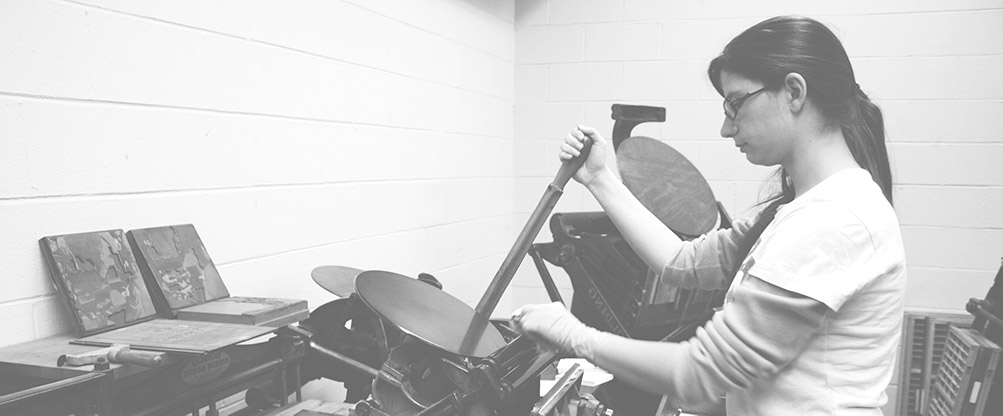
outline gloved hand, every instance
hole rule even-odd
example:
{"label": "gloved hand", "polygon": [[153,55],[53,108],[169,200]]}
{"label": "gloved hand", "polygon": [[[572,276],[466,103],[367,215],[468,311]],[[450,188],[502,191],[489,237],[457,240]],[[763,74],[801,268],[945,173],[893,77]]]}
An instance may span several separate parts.
{"label": "gloved hand", "polygon": [[519,333],[527,335],[545,346],[563,353],[570,354],[594,362],[595,354],[595,349],[601,340],[603,333],[582,323],[567,310],[564,305],[558,302],[547,304],[527,305],[520,308],[513,313],[511,319],[513,326]]}

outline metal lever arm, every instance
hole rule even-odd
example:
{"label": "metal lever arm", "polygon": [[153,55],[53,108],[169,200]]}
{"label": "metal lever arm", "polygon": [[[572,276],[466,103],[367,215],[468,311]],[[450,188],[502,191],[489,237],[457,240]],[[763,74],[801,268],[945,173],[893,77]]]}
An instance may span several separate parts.
{"label": "metal lever arm", "polygon": [[646,122],[664,122],[666,119],[666,108],[658,107],[633,105],[615,104],[612,107],[612,113],[611,118],[615,120],[612,135],[612,140],[614,152],[618,149],[621,142],[630,136],[632,129],[639,124]]}
{"label": "metal lever arm", "polygon": [[579,156],[563,162],[554,180],[548,187],[529,220],[517,238],[515,243],[502,264],[475,310],[476,314],[486,319],[490,316],[528,251],[533,241],[536,237],[562,194],[565,186],[574,174],[584,163],[593,147],[590,140],[585,142]]}

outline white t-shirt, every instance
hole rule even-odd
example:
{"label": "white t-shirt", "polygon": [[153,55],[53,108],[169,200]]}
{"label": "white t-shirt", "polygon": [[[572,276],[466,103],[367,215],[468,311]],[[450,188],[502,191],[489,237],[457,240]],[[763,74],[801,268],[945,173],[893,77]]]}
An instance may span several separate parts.
{"label": "white t-shirt", "polygon": [[[896,215],[867,170],[850,169],[838,172],[779,209],[772,223],[765,229],[732,282],[721,313],[681,348],[702,365],[677,362],[695,378],[727,389],[726,402],[729,415],[878,415],[887,398],[884,392],[891,379],[901,331],[906,272],[903,246]],[[663,277],[687,286],[713,287],[732,265],[738,240],[749,228],[745,223],[732,230],[711,234],[688,245],[663,269]],[[754,278],[824,304],[829,310],[821,315],[774,307],[790,299],[773,304],[756,301],[756,290],[735,290],[747,281]],[[783,333],[785,326],[759,325],[761,318],[787,322],[787,314],[812,316],[810,327],[794,329],[814,331],[800,339],[806,344],[781,367],[771,366],[772,353],[790,346],[762,344],[796,337]],[[750,344],[735,349],[745,326],[753,325],[752,331],[778,331],[775,338],[766,333]],[[698,351],[711,351],[705,360]],[[742,301],[733,304],[734,296],[743,296]],[[681,394],[690,387],[681,384]],[[768,375],[756,378],[757,371]]]}
{"label": "white t-shirt", "polygon": [[795,360],[770,379],[763,380],[742,391],[730,392],[727,397],[728,414],[799,415],[824,414],[881,414],[876,410],[887,401],[885,391],[893,375],[894,362],[901,332],[906,271],[904,249],[896,215],[867,170],[851,169],[836,173],[778,210],[775,219],[763,232],[732,285],[751,275],[779,287],[822,302],[832,310],[822,329]]}

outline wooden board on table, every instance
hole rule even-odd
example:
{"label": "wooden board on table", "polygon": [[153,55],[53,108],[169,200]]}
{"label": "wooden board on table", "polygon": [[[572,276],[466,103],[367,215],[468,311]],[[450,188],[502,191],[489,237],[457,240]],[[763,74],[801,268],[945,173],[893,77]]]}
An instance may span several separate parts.
{"label": "wooden board on table", "polygon": [[177,318],[183,320],[207,321],[212,322],[270,326],[275,327],[292,324],[306,319],[310,316],[306,300],[292,299],[249,297],[229,297],[177,310]]}
{"label": "wooden board on table", "polygon": [[276,328],[261,326],[220,323],[214,322],[157,319],[71,341],[75,344],[99,346],[103,347],[119,344],[129,345],[132,349],[195,354],[201,354],[258,337],[273,332]]}
{"label": "wooden board on table", "polygon": [[314,399],[309,399],[297,403],[293,403],[264,413],[258,416],[349,416],[355,404],[348,403],[326,402]]}

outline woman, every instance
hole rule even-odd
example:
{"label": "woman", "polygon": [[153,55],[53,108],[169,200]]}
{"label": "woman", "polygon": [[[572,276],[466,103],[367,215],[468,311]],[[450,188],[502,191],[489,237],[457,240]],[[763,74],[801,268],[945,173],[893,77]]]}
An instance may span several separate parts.
{"label": "woman", "polygon": [[632,196],[604,163],[608,144],[595,129],[580,126],[566,137],[560,156],[564,160],[577,156],[586,138],[595,146],[574,179],[587,187],[641,258],[670,283],[687,288],[729,289],[722,309],[686,343],[634,341],[584,326],[559,304],[525,306],[513,314],[513,325],[544,343],[589,360],[635,386],[669,396],[672,402],[694,407],[726,398],[728,415],[877,415],[887,398],[884,392],[892,376],[901,325],[905,279],[904,252],[897,219],[891,204],[891,180],[881,112],[858,87],[848,58],[838,38],[823,24],[805,17],[777,17],[761,22],[735,37],[709,65],[708,77],[724,99],[725,116],[720,135],[730,138],[752,164],[778,167],[779,191],[752,222],[737,221],[732,229],[714,231],[691,242],[682,242]]}

